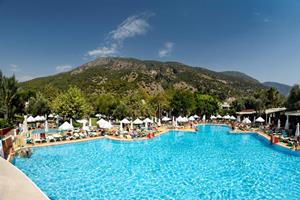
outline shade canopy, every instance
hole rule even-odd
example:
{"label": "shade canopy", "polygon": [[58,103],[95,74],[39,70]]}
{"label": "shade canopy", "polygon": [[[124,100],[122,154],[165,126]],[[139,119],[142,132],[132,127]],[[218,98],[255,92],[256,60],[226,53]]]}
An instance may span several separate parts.
{"label": "shade canopy", "polygon": [[88,122],[88,120],[84,119],[80,119],[82,120],[77,120],[77,122],[83,124],[87,124]]}
{"label": "shade canopy", "polygon": [[193,117],[196,119],[201,118],[199,116],[195,114]]}
{"label": "shade canopy", "polygon": [[245,124],[250,124],[251,122],[252,121],[248,118],[246,118],[241,122]]}
{"label": "shade canopy", "polygon": [[49,114],[48,117],[50,118],[54,118],[54,115],[53,114]]}
{"label": "shade canopy", "polygon": [[217,117],[215,118],[222,119],[222,116],[221,115],[217,115]]}
{"label": "shade canopy", "polygon": [[183,117],[179,116],[177,119],[177,122],[181,123],[188,122],[188,118],[187,117]]}
{"label": "shade canopy", "polygon": [[120,121],[120,123],[125,124],[130,124],[130,121],[125,118],[124,119]]}
{"label": "shade canopy", "polygon": [[231,118],[230,117],[229,115],[225,115],[223,118],[227,120]]}
{"label": "shade canopy", "polygon": [[147,118],[142,121],[145,123],[153,123],[153,121],[151,119]]}
{"label": "shade canopy", "polygon": [[257,122],[262,123],[266,121],[261,117],[258,118],[254,121]]}
{"label": "shade canopy", "polygon": [[191,116],[187,119],[190,121],[195,121],[195,120],[194,116]]}
{"label": "shade canopy", "polygon": [[27,119],[27,122],[32,123],[30,122],[35,122],[35,118],[34,118],[31,116],[30,115]]}
{"label": "shade canopy", "polygon": [[60,127],[59,125],[59,130],[73,130],[74,128],[70,123],[66,122],[64,122]]}
{"label": "shade canopy", "polygon": [[132,122],[134,123],[132,124],[143,124],[144,122],[138,118]]}
{"label": "shade canopy", "polygon": [[217,118],[217,117],[213,115],[209,118],[212,120]]}
{"label": "shade canopy", "polygon": [[232,120],[236,120],[236,118],[234,116],[230,116],[231,121]]}
{"label": "shade canopy", "polygon": [[99,125],[99,127],[105,129],[109,129],[113,127],[111,123],[107,121],[103,120],[105,121],[102,121]]}
{"label": "shade canopy", "polygon": [[162,121],[166,121],[164,122],[169,121],[171,120],[171,119],[165,116],[165,117],[162,118]]}

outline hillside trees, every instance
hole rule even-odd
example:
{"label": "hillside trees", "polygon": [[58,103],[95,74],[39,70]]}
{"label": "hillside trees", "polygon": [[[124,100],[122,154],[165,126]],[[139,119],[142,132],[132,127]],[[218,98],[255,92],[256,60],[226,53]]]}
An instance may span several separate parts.
{"label": "hillside trees", "polygon": [[300,110],[300,86],[298,85],[294,85],[291,90],[286,102],[286,107],[287,105],[288,110]]}
{"label": "hillside trees", "polygon": [[88,115],[90,111],[90,106],[87,101],[84,95],[81,91],[81,90],[74,86],[71,86],[66,92],[59,95],[55,98],[51,104],[51,111],[62,116],[75,119],[78,119]]}

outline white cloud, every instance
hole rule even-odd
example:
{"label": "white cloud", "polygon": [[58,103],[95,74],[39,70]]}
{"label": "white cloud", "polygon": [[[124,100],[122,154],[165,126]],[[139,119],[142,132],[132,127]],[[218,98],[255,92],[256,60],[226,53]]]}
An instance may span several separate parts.
{"label": "white cloud", "polygon": [[106,44],[95,49],[87,52],[87,56],[98,57],[113,56],[117,54],[118,52],[123,46],[124,41],[128,38],[132,38],[136,36],[142,35],[147,33],[150,27],[148,20],[148,19],[154,14],[144,13],[143,14],[131,16],[124,20],[116,29],[111,31],[108,35],[106,40]]}
{"label": "white cloud", "polygon": [[73,68],[72,67],[71,65],[58,65],[60,66],[56,66],[56,71],[59,73],[68,71]]}
{"label": "white cloud", "polygon": [[167,42],[163,45],[165,46],[161,49],[160,49],[158,53],[159,57],[164,57],[169,56],[172,52],[174,47],[174,43],[170,42]]}
{"label": "white cloud", "polygon": [[18,65],[14,64],[10,64],[9,67],[10,65],[10,69],[12,72],[16,72],[20,71],[20,69]]}

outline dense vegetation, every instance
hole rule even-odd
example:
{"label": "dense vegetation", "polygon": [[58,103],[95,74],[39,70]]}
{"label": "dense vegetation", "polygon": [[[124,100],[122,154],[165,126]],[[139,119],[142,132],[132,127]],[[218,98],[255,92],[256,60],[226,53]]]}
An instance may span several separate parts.
{"label": "dense vegetation", "polygon": [[[78,119],[100,113],[112,118],[119,119],[126,117],[137,117],[173,115],[177,116],[195,114],[201,115],[222,114],[233,114],[237,111],[245,109],[254,109],[261,113],[268,108],[285,106],[290,110],[300,110],[300,88],[296,84],[291,90],[290,95],[286,98],[273,88],[266,89],[258,86],[253,92],[243,93],[238,89],[234,90],[228,79],[227,84],[223,84],[216,80],[221,75],[215,75],[215,84],[220,86],[223,90],[211,88],[213,81],[203,87],[196,87],[197,84],[193,85],[180,85],[186,87],[174,87],[173,79],[178,80],[177,76],[184,77],[188,81],[193,82],[195,76],[199,76],[202,74],[190,74],[180,68],[188,70],[197,70],[184,66],[172,68],[176,75],[166,75],[173,64],[158,63],[158,65],[165,65],[158,67],[154,64],[149,70],[146,66],[154,63],[149,61],[148,65],[139,66],[151,74],[153,73],[160,86],[150,85],[151,90],[140,82],[135,82],[132,80],[141,79],[146,83],[146,76],[134,75],[132,73],[137,71],[128,69],[123,62],[118,64],[114,63],[109,67],[99,67],[99,71],[103,70],[107,73],[115,74],[119,77],[119,81],[115,80],[107,81],[106,77],[99,78],[97,82],[89,69],[95,69],[94,63],[89,63],[69,73],[59,74],[54,77],[42,78],[29,82],[19,84],[14,77],[4,77],[0,70],[0,127],[6,127],[22,120],[22,115],[42,115],[54,113],[66,118]],[[230,102],[232,106],[230,110],[224,110],[220,109],[220,105],[224,100],[225,97],[230,97],[225,100]],[[252,87],[257,84],[254,80],[249,79],[245,82],[239,83],[236,78],[236,85],[240,86],[248,83]],[[127,76],[123,70],[129,70],[132,78]],[[122,69],[121,71],[115,70],[109,71],[111,67]],[[77,80],[68,83],[72,78]],[[155,68],[160,68],[160,70],[155,70],[151,72]],[[91,77],[86,77],[87,73]],[[94,85],[101,86],[95,88]],[[75,77],[71,74],[77,74]]]}

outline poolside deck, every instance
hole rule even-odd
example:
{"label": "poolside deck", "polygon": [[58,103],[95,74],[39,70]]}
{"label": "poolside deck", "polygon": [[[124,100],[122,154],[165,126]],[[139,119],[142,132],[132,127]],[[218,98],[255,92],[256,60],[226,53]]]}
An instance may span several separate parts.
{"label": "poolside deck", "polygon": [[22,172],[14,166],[9,162],[0,157],[0,199],[3,200],[21,200],[19,199],[26,200],[49,200],[49,198]]}

